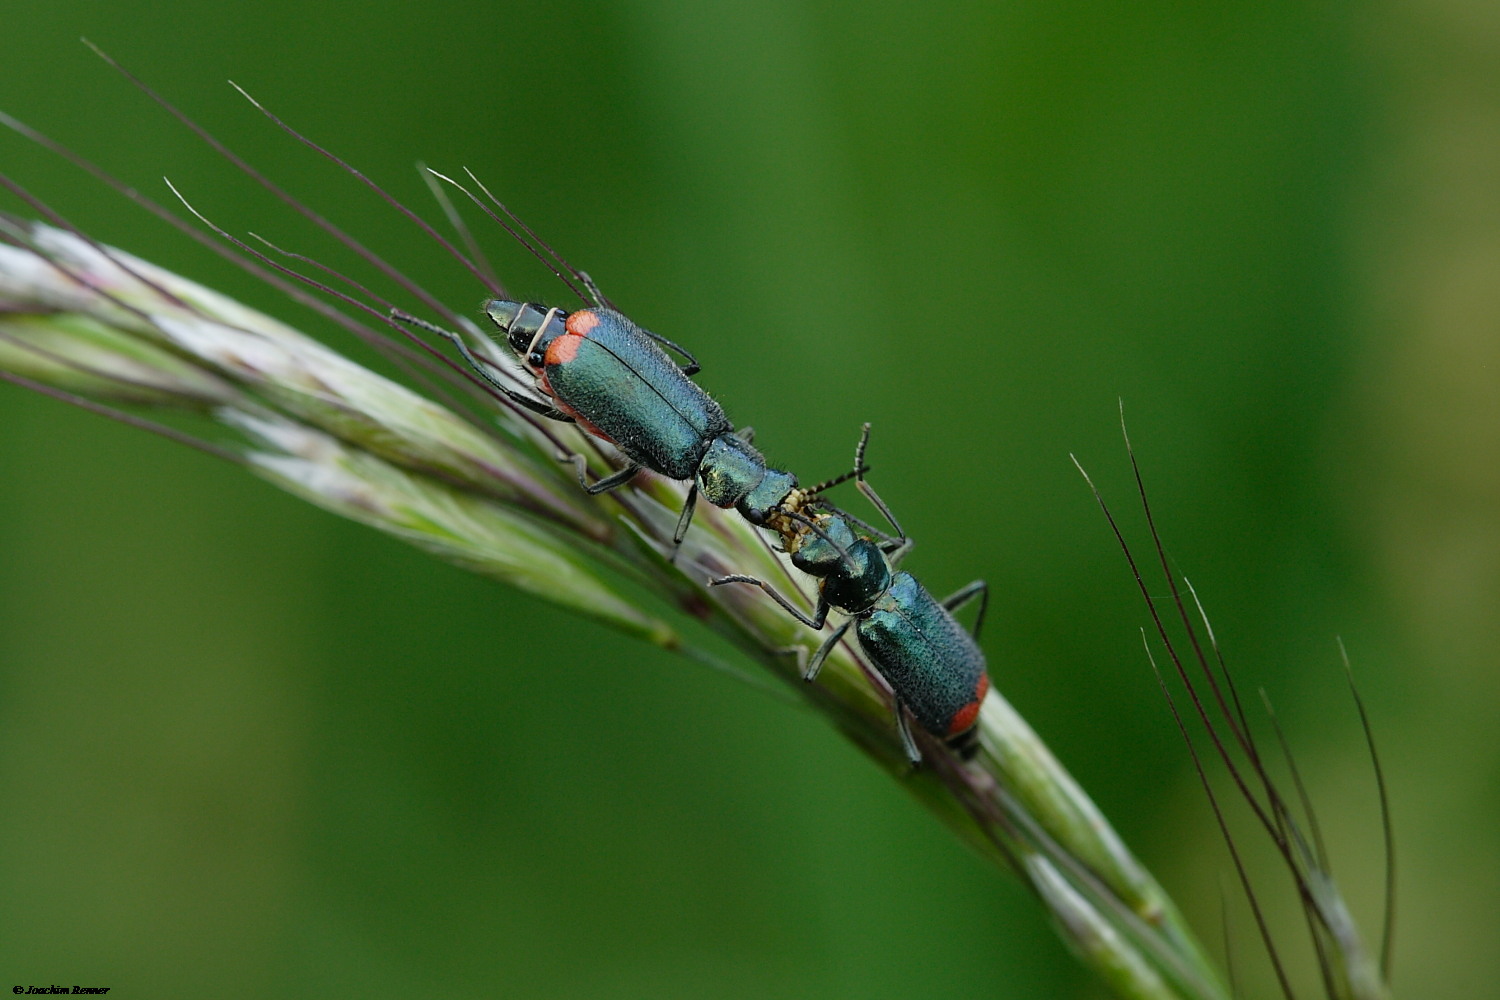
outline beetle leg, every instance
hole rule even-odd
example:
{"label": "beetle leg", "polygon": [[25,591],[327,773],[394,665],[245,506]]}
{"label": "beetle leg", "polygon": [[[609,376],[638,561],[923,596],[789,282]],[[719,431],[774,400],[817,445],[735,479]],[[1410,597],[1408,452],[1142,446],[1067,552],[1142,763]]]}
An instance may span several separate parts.
{"label": "beetle leg", "polygon": [[587,478],[587,461],[584,456],[575,454],[564,454],[557,457],[562,462],[570,462],[574,464],[580,486],[591,496],[606,493],[627,483],[641,470],[641,464],[632,463],[606,477],[590,483]]}
{"label": "beetle leg", "polygon": [[701,366],[694,355],[674,342],[649,330],[641,328],[641,332],[677,354],[686,360],[687,364],[680,364],[679,368],[685,376],[690,377],[701,371]]}
{"label": "beetle leg", "polygon": [[784,656],[791,656],[795,658],[799,675],[805,675],[809,655],[807,647],[800,645],[794,645],[783,647],[778,647],[772,650],[775,655]]}
{"label": "beetle leg", "polygon": [[680,547],[693,517],[698,495],[698,487],[696,481],[692,481],[679,520],[673,536],[674,547]]}
{"label": "beetle leg", "polygon": [[910,552],[914,545],[914,540],[908,537],[897,539],[890,539],[880,544],[881,551],[886,555],[888,562],[893,570],[899,567],[900,563]]}
{"label": "beetle leg", "polygon": [[491,366],[478,357],[459,334],[394,309],[388,314],[392,321],[415,327],[440,335],[454,344],[470,367],[493,389],[515,404],[549,419],[567,423],[575,423],[574,418],[543,401],[521,393],[497,379],[491,372]]}
{"label": "beetle leg", "polygon": [[914,765],[919,764],[922,759],[922,755],[911,732],[906,710],[900,700],[895,700],[893,704],[898,732],[904,749],[910,762]]}
{"label": "beetle leg", "polygon": [[[809,616],[790,602],[768,583],[757,578],[745,575],[736,574],[708,580],[708,586],[715,587],[735,583],[749,584],[758,587],[786,611],[803,624],[815,630],[821,630],[826,621],[829,610],[827,603],[820,597],[813,616]],[[847,627],[847,623],[835,634],[840,636]],[[821,659],[818,655],[813,658],[820,664]],[[826,652],[820,650],[821,654],[826,656]]]}
{"label": "beetle leg", "polygon": [[975,580],[941,602],[944,608],[951,612],[955,611],[972,600],[978,595],[980,602],[980,608],[971,631],[974,638],[978,640],[988,604],[989,594],[987,582],[983,580]]}
{"label": "beetle leg", "polygon": [[[850,618],[836,628],[832,634],[819,648],[807,664],[803,674],[804,681],[809,682],[815,680],[821,669],[824,662],[831,651],[841,640],[855,619]],[[820,596],[819,608],[826,614],[827,607]]]}
{"label": "beetle leg", "polygon": [[895,530],[896,534],[892,535],[875,527],[864,520],[824,500],[819,501],[825,508],[858,525],[873,537],[878,538],[881,551],[897,562],[906,555],[914,544],[905,534],[890,509],[864,478],[870,469],[864,458],[871,427],[870,423],[865,423],[856,449],[854,465],[851,470],[803,491],[810,496],[822,495],[827,490],[852,478],[859,489]]}
{"label": "beetle leg", "polygon": [[[899,542],[908,542],[907,536],[890,509],[865,479],[865,471],[869,470],[865,462],[865,452],[868,442],[871,425],[865,422],[862,429],[861,437],[856,449],[854,466],[857,471],[856,478],[856,486],[879,511],[895,531]],[[904,555],[906,550],[911,547],[907,544],[895,550]]]}

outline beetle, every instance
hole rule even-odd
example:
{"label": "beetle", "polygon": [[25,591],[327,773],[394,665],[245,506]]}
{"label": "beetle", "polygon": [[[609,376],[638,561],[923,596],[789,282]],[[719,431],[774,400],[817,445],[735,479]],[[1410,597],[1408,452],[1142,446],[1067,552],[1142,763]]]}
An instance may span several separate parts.
{"label": "beetle", "polygon": [[[795,566],[818,579],[818,597],[810,616],[762,579],[736,574],[709,580],[709,586],[740,584],[756,586],[807,627],[821,632],[832,609],[849,615],[806,661],[803,680],[814,681],[828,655],[852,626],[863,652],[891,689],[896,726],[909,759],[916,764],[922,757],[908,726],[908,715],[925,731],[970,759],[978,751],[977,720],[990,685],[985,658],[977,643],[988,602],[988,585],[982,580],[973,581],[943,601],[936,600],[912,575],[897,568],[913,545],[884,503],[864,479],[864,452],[870,429],[866,424],[855,456],[855,482],[897,532],[874,539],[856,534],[845,513],[783,511],[775,523]],[[954,617],[952,613],[976,598],[981,601],[971,635]]]}
{"label": "beetle", "polygon": [[[754,446],[752,429],[735,430],[719,404],[690,377],[701,369],[692,355],[669,340],[640,327],[621,312],[600,304],[570,311],[497,297],[484,302],[484,312],[503,334],[516,359],[535,378],[536,397],[517,390],[494,376],[492,363],[478,357],[460,335],[402,313],[392,318],[438,333],[454,343],[471,367],[510,402],[550,419],[572,423],[617,447],[628,462],[622,469],[590,484],[582,456],[572,456],[582,488],[594,496],[627,484],[643,467],[676,481],[690,481],[689,492],[672,539],[679,546],[690,524],[699,494],[719,508],[734,508],[753,524],[763,526],[779,509],[800,509],[810,491],[801,491],[793,474],[772,468]],[[676,363],[663,347],[682,355],[687,364]],[[603,299],[590,284],[597,303]]]}

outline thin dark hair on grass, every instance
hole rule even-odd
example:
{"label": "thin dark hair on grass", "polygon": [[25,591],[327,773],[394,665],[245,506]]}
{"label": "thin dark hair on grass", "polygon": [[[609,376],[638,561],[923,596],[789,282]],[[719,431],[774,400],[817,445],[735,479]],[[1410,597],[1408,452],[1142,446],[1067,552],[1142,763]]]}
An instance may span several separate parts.
{"label": "thin dark hair on grass", "polygon": [[[1191,650],[1185,654],[1172,634],[1159,597],[1154,596],[1113,512],[1076,456],[1070,456],[1092,492],[1126,558],[1133,579],[1147,607],[1154,632],[1190,702],[1192,711],[1238,794],[1274,846],[1291,880],[1304,916],[1327,998],[1343,998],[1341,973],[1364,951],[1356,926],[1332,883],[1330,861],[1314,806],[1270,698],[1263,688],[1258,692],[1294,788],[1298,809],[1293,807],[1272,774],[1256,740],[1235,681],[1199,596],[1189,580],[1173,571],[1150,504],[1144,478],[1126,427],[1122,400],[1120,407],[1121,431],[1151,542],[1175,615]],[[1158,665],[1146,629],[1141,630],[1146,654],[1175,724],[1187,748],[1283,995],[1291,1000],[1295,992],[1252,879],[1196,741],[1175,695]],[[1390,981],[1393,945],[1396,869],[1391,805],[1368,714],[1356,686],[1343,643],[1338,642],[1342,663],[1366,742],[1377,792],[1384,847],[1384,883],[1378,990],[1383,991]],[[1195,623],[1186,598],[1190,598],[1203,633]],[[1357,992],[1356,996],[1381,996],[1384,992]]]}
{"label": "thin dark hair on grass", "polygon": [[[421,350],[420,355],[397,343],[286,279],[284,275],[364,310],[385,323],[382,312],[343,297],[335,290],[273,265],[270,271],[256,262],[271,263],[262,255],[245,256],[191,223],[69,148],[1,111],[0,123],[63,158],[204,247],[325,320],[330,321],[393,360],[410,373],[413,362],[427,370],[424,382],[434,369],[446,366],[450,371],[438,375],[451,383],[473,379],[465,368],[440,351],[397,325],[393,327]],[[166,298],[176,300],[175,294],[142,276],[111,250],[28,194],[8,178],[0,174],[0,181],[50,221],[80,239]],[[465,407],[457,407],[477,428],[493,434],[488,422],[481,422]],[[123,308],[133,308],[115,300]]]}

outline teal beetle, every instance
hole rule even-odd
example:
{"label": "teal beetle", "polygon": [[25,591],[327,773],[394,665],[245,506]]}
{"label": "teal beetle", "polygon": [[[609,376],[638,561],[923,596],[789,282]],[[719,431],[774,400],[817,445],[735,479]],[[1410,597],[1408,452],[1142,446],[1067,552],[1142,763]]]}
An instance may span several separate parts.
{"label": "teal beetle", "polygon": [[[804,625],[821,631],[832,609],[851,616],[824,641],[806,664],[804,680],[813,681],[827,656],[852,626],[868,659],[891,689],[898,730],[909,758],[915,763],[921,756],[907,724],[908,713],[922,729],[946,743],[967,759],[977,752],[977,721],[989,684],[985,658],[976,641],[989,595],[984,581],[973,582],[940,603],[915,578],[894,568],[911,543],[903,536],[879,542],[856,535],[843,517],[822,513],[809,517],[797,513],[784,523],[800,523],[803,530],[786,534],[793,565],[819,579],[817,605],[810,617],[763,580],[736,574],[709,581],[714,586],[736,583],[756,585]],[[972,637],[950,613],[977,596],[982,600]]]}
{"label": "teal beetle", "polygon": [[[753,447],[748,430],[736,432],[721,408],[690,376],[699,370],[696,360],[676,345],[642,328],[616,310],[599,306],[571,311],[502,299],[485,302],[485,313],[502,330],[513,353],[535,378],[539,400],[499,382],[459,343],[471,365],[512,402],[552,419],[574,422],[592,434],[615,445],[629,461],[623,469],[591,484],[580,474],[580,482],[591,495],[605,492],[629,482],[643,466],[673,480],[693,481],[673,541],[679,544],[687,529],[699,494],[719,508],[734,507],[753,524],[762,525],[797,492],[797,479],[789,473],[769,468],[762,454]],[[662,344],[684,356],[689,364],[680,366],[663,349]]]}

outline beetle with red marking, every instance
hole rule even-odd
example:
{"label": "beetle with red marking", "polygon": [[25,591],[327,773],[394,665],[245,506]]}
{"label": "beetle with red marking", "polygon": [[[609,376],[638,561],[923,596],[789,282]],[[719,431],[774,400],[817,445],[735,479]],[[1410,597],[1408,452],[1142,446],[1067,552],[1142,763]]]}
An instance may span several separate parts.
{"label": "beetle with red marking", "polygon": [[[674,537],[674,544],[682,542],[699,494],[721,508],[733,507],[752,523],[760,526],[790,501],[795,508],[801,493],[794,475],[771,468],[751,443],[749,430],[735,431],[720,405],[690,378],[700,369],[695,359],[676,344],[635,324],[623,314],[602,304],[570,312],[506,299],[490,299],[483,309],[500,329],[514,355],[535,379],[539,400],[501,383],[455,334],[439,330],[461,349],[471,366],[510,401],[552,419],[577,423],[584,430],[616,446],[628,461],[625,468],[590,484],[579,469],[580,483],[591,496],[625,485],[644,467],[674,480],[692,482]],[[686,364],[675,363],[664,347],[684,357]]]}
{"label": "beetle with red marking", "polygon": [[[869,428],[867,424],[856,454],[857,482],[897,532],[878,541],[857,535],[843,516],[827,513],[790,515],[781,519],[783,538],[794,566],[818,579],[818,597],[813,614],[809,616],[763,580],[739,574],[710,580],[711,587],[733,583],[755,585],[806,626],[821,631],[832,609],[850,616],[833,631],[805,665],[804,680],[814,681],[824,660],[851,627],[868,659],[890,688],[898,730],[909,758],[916,763],[922,757],[908,726],[908,715],[925,731],[969,758],[977,751],[977,721],[990,684],[984,655],[976,643],[988,601],[987,583],[975,580],[941,603],[910,574],[896,569],[911,544],[890,512],[863,480],[863,454]],[[976,597],[981,600],[972,635],[951,614]]]}

